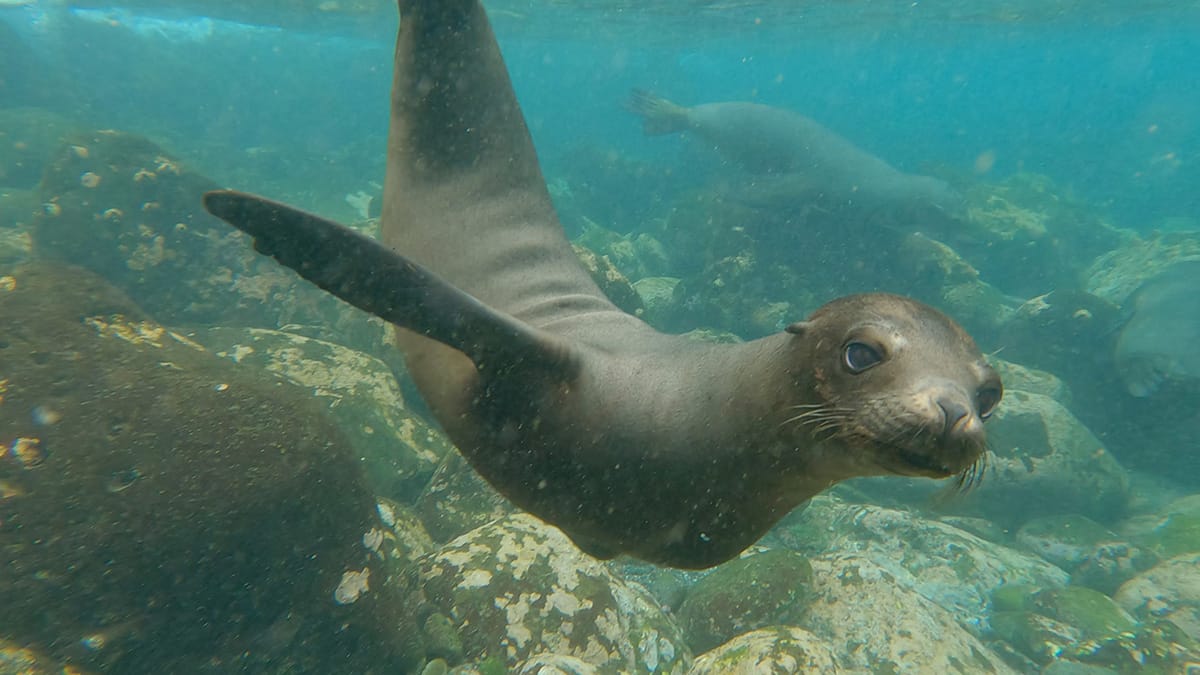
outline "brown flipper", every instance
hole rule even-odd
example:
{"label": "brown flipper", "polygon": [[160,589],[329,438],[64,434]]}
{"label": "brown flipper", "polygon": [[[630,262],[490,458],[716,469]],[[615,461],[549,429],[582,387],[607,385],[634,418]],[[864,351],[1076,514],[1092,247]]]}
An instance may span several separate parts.
{"label": "brown flipper", "polygon": [[401,22],[397,41],[382,224],[384,242],[490,306],[537,326],[561,319],[567,313],[615,310],[579,263],[554,212],[538,160],[501,55],[481,4],[473,0],[400,0]]}
{"label": "brown flipper", "polygon": [[390,322],[422,334],[465,353],[476,364],[503,367],[521,363],[536,363],[545,368],[562,368],[564,377],[570,375],[571,354],[561,341],[503,313],[491,309],[428,270],[354,230],[278,202],[236,191],[214,191],[204,194],[204,207],[211,213],[253,237],[255,250],[270,256],[324,290],[354,306]]}

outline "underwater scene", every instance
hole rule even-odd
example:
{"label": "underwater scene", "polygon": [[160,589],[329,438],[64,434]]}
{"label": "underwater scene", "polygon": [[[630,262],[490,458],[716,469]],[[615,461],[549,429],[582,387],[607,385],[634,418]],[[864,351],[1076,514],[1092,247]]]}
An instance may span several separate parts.
{"label": "underwater scene", "polygon": [[1200,675],[1200,6],[1193,2],[1070,1],[484,0],[0,0],[0,675],[67,673],[572,674],[995,673]]}

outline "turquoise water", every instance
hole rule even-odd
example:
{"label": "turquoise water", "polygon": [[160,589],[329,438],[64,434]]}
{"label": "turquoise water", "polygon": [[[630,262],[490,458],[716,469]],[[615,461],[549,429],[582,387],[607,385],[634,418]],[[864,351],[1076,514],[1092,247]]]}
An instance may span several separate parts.
{"label": "turquoise water", "polygon": [[[1187,673],[1200,671],[1200,462],[1199,278],[1179,262],[1200,259],[1200,6],[1179,2],[821,2],[485,2],[562,222],[572,241],[602,257],[594,271],[615,303],[666,332],[703,331],[699,339],[748,340],[776,332],[838,295],[879,290],[911,295],[957,318],[1001,371],[1007,395],[989,426],[990,473],[962,496],[933,481],[880,477],[847,481],[785,518],[741,560],[702,574],[588,557],[553,527],[518,512],[459,459],[420,398],[386,327],[300,281],[200,209],[202,192],[222,186],[261,193],[378,235],[396,12],[389,2],[0,2],[0,511],[0,673],[32,672],[446,672],[903,672]],[[737,100],[800,113],[903,172],[937,178],[962,198],[962,211],[947,219],[885,205],[864,211],[841,207],[806,189],[813,176],[754,173],[692,133],[647,136],[628,99],[639,88],[686,106]],[[1136,300],[1169,282],[1166,307]]]}

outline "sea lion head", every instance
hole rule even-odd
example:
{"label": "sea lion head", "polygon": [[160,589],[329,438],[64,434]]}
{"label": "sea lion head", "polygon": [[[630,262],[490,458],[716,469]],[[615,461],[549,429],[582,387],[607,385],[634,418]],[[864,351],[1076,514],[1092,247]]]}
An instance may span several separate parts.
{"label": "sea lion head", "polygon": [[816,399],[797,407],[796,426],[829,443],[830,451],[821,453],[824,471],[845,476],[892,474],[941,478],[957,475],[966,486],[980,477],[987,439],[983,424],[999,403],[1003,390],[999,376],[987,362],[970,336],[955,322],[933,308],[904,297],[886,294],[864,294],[842,297],[821,307],[808,318],[787,328],[806,344],[805,372],[798,374],[804,389]]}

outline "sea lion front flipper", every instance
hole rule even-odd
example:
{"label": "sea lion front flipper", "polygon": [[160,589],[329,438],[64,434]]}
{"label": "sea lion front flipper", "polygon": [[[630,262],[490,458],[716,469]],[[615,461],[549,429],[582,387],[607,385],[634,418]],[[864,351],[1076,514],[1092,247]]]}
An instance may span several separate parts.
{"label": "sea lion front flipper", "polygon": [[466,353],[478,367],[535,363],[544,368],[567,368],[572,361],[570,349],[558,339],[488,306],[443,280],[425,268],[392,251],[380,243],[349,228],[292,207],[257,196],[235,191],[222,190],[205,193],[203,203],[208,212],[252,236],[257,251],[274,258],[317,286],[352,305],[396,325],[412,330]]}

